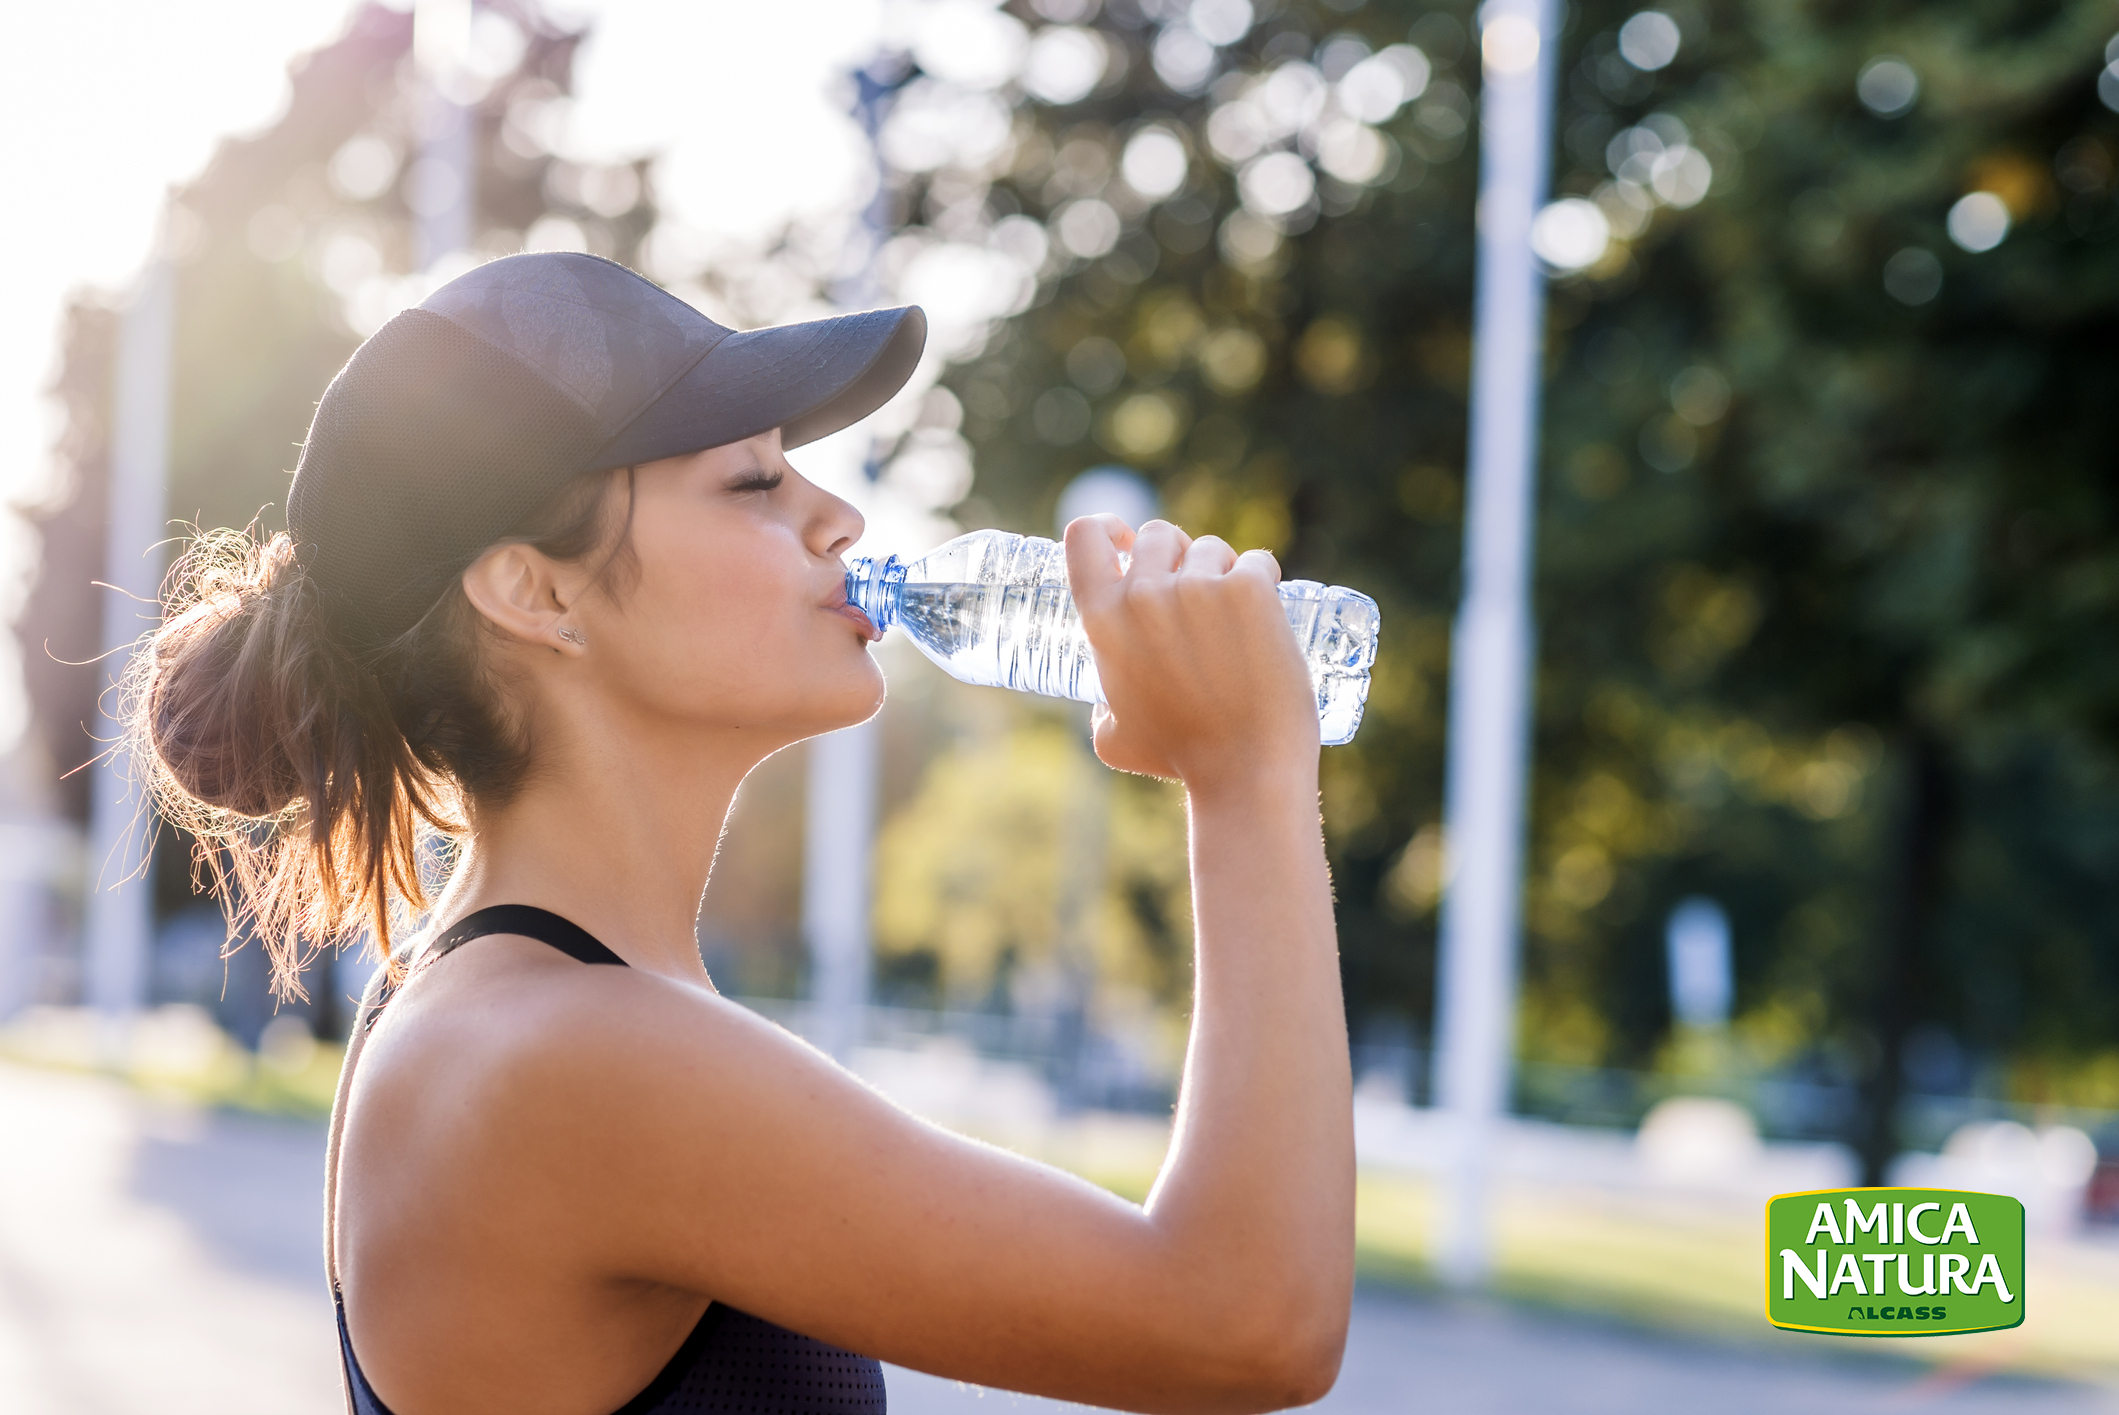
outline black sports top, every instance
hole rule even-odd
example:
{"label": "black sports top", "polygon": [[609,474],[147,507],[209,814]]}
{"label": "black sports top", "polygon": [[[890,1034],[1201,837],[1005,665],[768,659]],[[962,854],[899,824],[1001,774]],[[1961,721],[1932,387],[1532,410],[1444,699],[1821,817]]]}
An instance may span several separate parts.
{"label": "black sports top", "polygon": [[[614,1415],[676,1415],[680,1412],[718,1412],[722,1415],[886,1415],[886,1393],[881,1364],[714,1302],[660,1373]],[[333,1244],[339,1141],[351,1073],[367,1033],[394,990],[383,969],[365,1000],[350,1043],[334,1111],[327,1162],[326,1256],[335,1304],[350,1415],[392,1415],[366,1380],[350,1343]],[[623,960],[580,927],[557,915],[531,906],[503,905],[474,912],[438,937],[415,966],[423,968],[467,941],[492,933],[535,938],[584,963],[625,966]]]}

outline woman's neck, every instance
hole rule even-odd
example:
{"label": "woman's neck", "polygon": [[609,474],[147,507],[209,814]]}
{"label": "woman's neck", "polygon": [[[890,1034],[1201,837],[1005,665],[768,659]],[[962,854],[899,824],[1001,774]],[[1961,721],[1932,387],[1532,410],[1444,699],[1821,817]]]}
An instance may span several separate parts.
{"label": "woman's neck", "polygon": [[695,738],[680,750],[637,741],[556,753],[503,807],[472,811],[472,834],[435,917],[444,923],[491,905],[510,903],[540,906],[570,919],[600,939],[636,968],[687,981],[707,982],[696,939],[696,917],[734,792],[750,769],[769,752],[747,743],[721,743],[722,750],[702,751]]}

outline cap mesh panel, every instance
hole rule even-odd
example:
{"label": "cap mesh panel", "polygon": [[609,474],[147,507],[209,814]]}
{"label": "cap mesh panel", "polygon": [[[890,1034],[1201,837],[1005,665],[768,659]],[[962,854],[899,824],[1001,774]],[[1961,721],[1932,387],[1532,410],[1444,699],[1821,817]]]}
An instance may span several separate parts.
{"label": "cap mesh panel", "polygon": [[589,414],[522,362],[441,316],[414,308],[397,315],[358,350],[321,400],[289,494],[289,525],[335,629],[351,648],[375,647],[411,627],[476,556],[587,468],[600,438]]}

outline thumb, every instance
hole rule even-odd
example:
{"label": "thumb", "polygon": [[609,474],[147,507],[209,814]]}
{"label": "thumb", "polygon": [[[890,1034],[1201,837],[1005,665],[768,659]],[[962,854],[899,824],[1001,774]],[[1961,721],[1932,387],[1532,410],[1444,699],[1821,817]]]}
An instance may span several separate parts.
{"label": "thumb", "polygon": [[1094,611],[1106,607],[1116,594],[1123,574],[1119,556],[1133,544],[1134,532],[1120,517],[1108,513],[1077,518],[1067,526],[1064,535],[1070,590],[1078,608]]}

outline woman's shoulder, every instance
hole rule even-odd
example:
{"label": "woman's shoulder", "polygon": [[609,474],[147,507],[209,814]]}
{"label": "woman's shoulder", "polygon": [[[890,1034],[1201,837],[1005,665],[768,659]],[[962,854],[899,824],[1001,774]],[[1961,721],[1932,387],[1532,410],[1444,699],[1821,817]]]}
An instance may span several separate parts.
{"label": "woman's shoulder", "polygon": [[629,967],[582,963],[530,938],[495,934],[415,971],[375,1023],[357,1080],[385,1087],[404,1081],[428,1089],[444,1079],[457,1104],[473,1105],[494,1120],[526,1110],[531,1118],[564,1122],[575,1109],[614,1119],[674,1081],[693,1091],[724,1065],[751,1073],[774,1058],[795,1062],[810,1049],[774,1025],[704,986]]}

